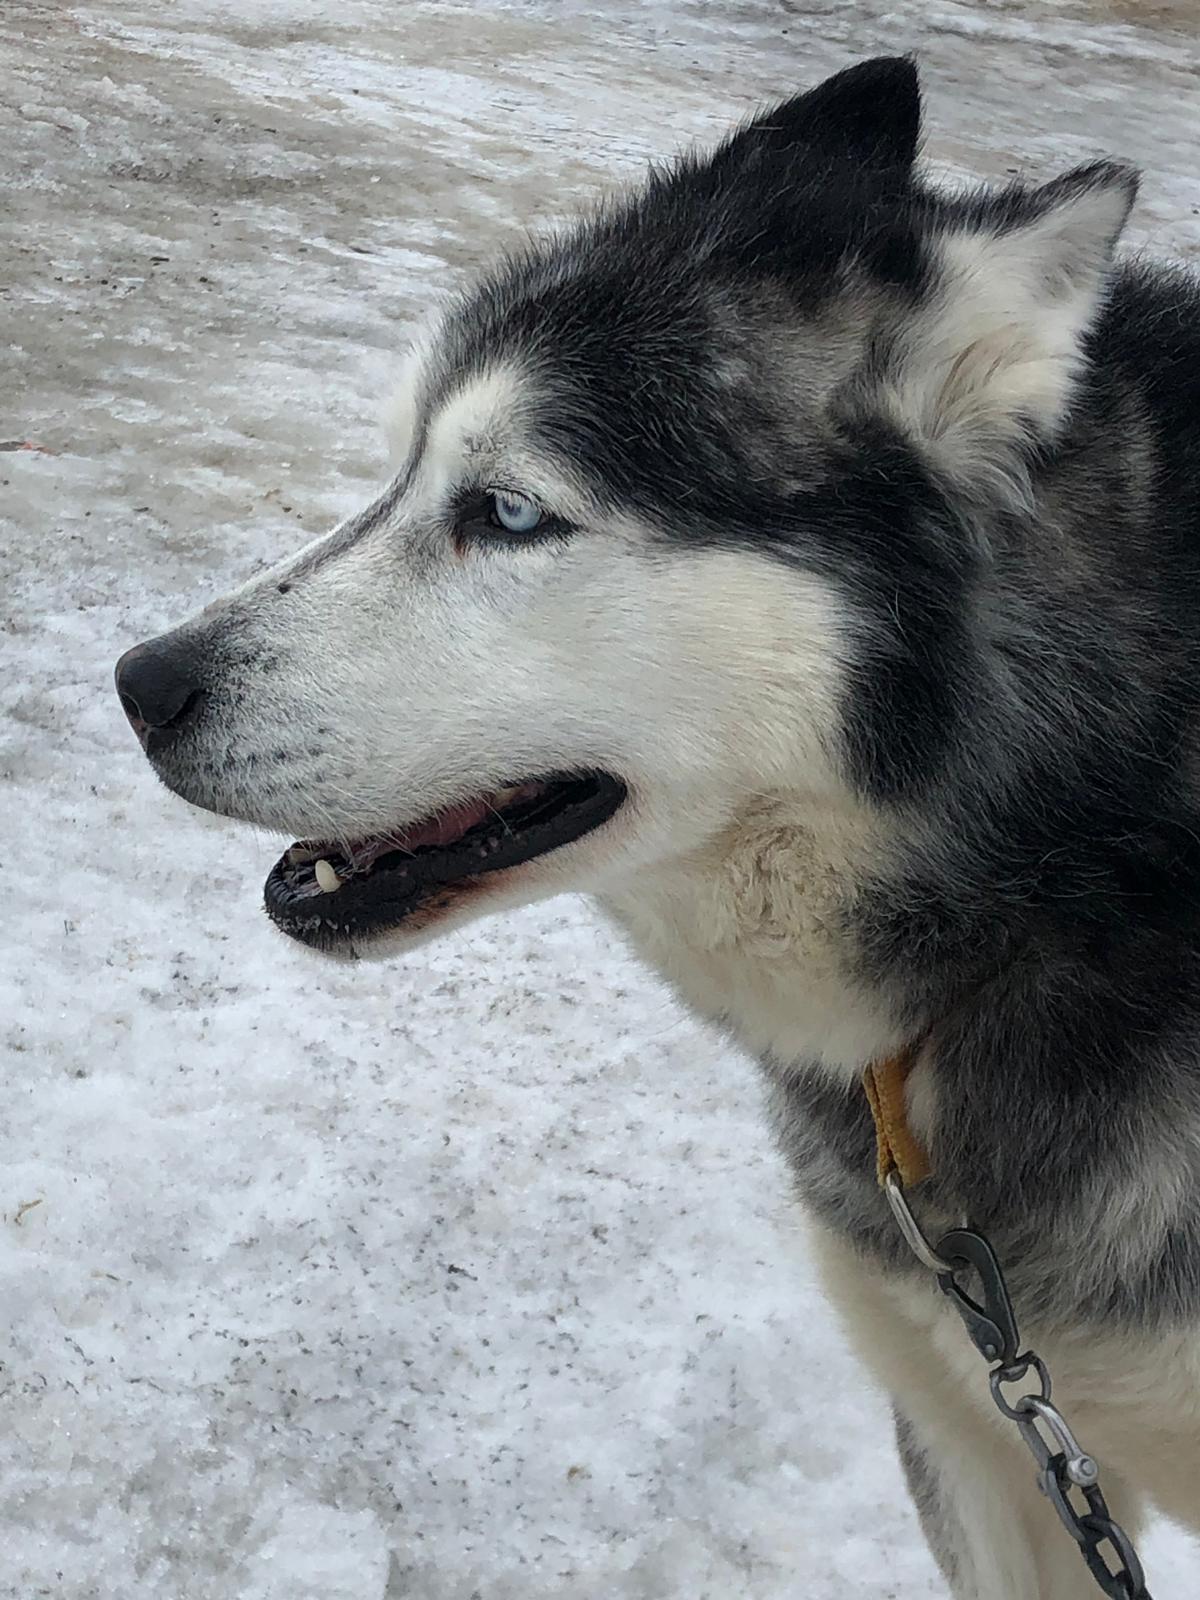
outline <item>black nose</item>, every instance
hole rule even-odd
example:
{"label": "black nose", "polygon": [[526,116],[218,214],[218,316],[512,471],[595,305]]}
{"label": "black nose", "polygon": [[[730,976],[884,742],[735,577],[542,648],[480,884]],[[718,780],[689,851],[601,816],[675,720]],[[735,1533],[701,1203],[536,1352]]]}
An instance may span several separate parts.
{"label": "black nose", "polygon": [[189,651],[161,640],[153,640],[134,647],[121,656],[115,668],[116,689],[127,717],[144,745],[149,749],[151,738],[156,744],[181,731],[193,718],[203,701],[203,691]]}

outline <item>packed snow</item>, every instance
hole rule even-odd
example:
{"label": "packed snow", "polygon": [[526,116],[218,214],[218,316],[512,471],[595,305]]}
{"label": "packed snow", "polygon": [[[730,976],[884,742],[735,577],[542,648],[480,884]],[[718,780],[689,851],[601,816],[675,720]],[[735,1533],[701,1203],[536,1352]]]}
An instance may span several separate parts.
{"label": "packed snow", "polygon": [[[276,842],[190,812],[154,783],[110,691],[113,658],[360,505],[385,469],[375,419],[388,374],[420,309],[529,227],[770,100],[866,54],[917,48],[924,64],[932,161],[953,172],[1045,172],[1108,151],[1147,169],[1134,235],[1153,249],[1200,257],[1196,116],[1200,15],[1192,0],[721,0],[396,4],[394,0],[7,0],[0,12],[0,345],[6,352],[0,444],[3,592],[4,1117],[0,1120],[0,1594],[73,1600],[644,1600],[919,1600],[944,1595],[902,1491],[886,1414],[821,1301],[750,1064],[687,1018],[582,901],[562,900],[462,934],[388,967],[324,965],[273,935],[257,904]],[[1145,1546],[1156,1600],[1194,1597],[1197,1550],[1165,1526]]]}

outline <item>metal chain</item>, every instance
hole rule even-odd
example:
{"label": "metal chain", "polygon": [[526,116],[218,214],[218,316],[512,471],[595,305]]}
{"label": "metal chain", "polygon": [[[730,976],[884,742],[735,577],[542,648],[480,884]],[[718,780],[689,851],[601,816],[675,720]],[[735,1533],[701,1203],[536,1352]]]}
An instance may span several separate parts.
{"label": "metal chain", "polygon": [[[885,1178],[885,1192],[898,1225],[918,1260],[935,1274],[938,1287],[956,1308],[977,1350],[992,1366],[989,1376],[992,1398],[1003,1416],[1014,1423],[1037,1463],[1037,1485],[1054,1507],[1102,1592],[1112,1600],[1150,1600],[1140,1561],[1129,1537],[1111,1515],[1100,1486],[1098,1462],[1082,1450],[1061,1412],[1051,1401],[1051,1378],[1043,1361],[1032,1351],[1021,1352],[1018,1327],[1003,1271],[992,1247],[982,1234],[967,1228],[953,1229],[931,1247],[909,1206],[899,1176],[894,1171]],[[958,1279],[967,1269],[974,1269],[982,1286],[982,1299],[969,1295]],[[1005,1387],[1022,1383],[1033,1372],[1039,1389],[1008,1400]]]}

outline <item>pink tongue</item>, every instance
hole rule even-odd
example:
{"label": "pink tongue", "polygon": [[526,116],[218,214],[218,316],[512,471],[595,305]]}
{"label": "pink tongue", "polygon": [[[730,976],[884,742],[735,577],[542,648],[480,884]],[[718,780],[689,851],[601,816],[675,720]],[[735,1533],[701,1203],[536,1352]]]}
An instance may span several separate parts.
{"label": "pink tongue", "polygon": [[432,818],[416,824],[398,836],[397,843],[404,848],[431,845],[444,845],[455,841],[472,827],[493,813],[492,808],[483,798],[456,806]]}
{"label": "pink tongue", "polygon": [[365,841],[352,851],[352,860],[355,867],[363,868],[393,850],[411,850],[426,846],[442,846],[455,842],[479,822],[495,813],[486,799],[481,798],[461,804],[391,835]]}

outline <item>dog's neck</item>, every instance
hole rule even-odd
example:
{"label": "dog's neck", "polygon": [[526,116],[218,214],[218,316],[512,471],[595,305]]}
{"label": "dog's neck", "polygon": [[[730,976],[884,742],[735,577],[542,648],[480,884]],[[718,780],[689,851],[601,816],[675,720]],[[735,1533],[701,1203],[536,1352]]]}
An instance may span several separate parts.
{"label": "dog's neck", "polygon": [[603,897],[603,904],[633,942],[636,950],[698,1014],[729,1029],[747,1050],[780,1064],[819,1062],[840,1077],[857,1076],[868,1062],[893,1053],[906,1042],[898,1007],[861,976],[853,939],[854,908],[864,876],[883,853],[876,823],[862,809],[814,807],[810,800],[780,798],[753,801],[720,835],[699,851],[641,874],[629,886]]}

